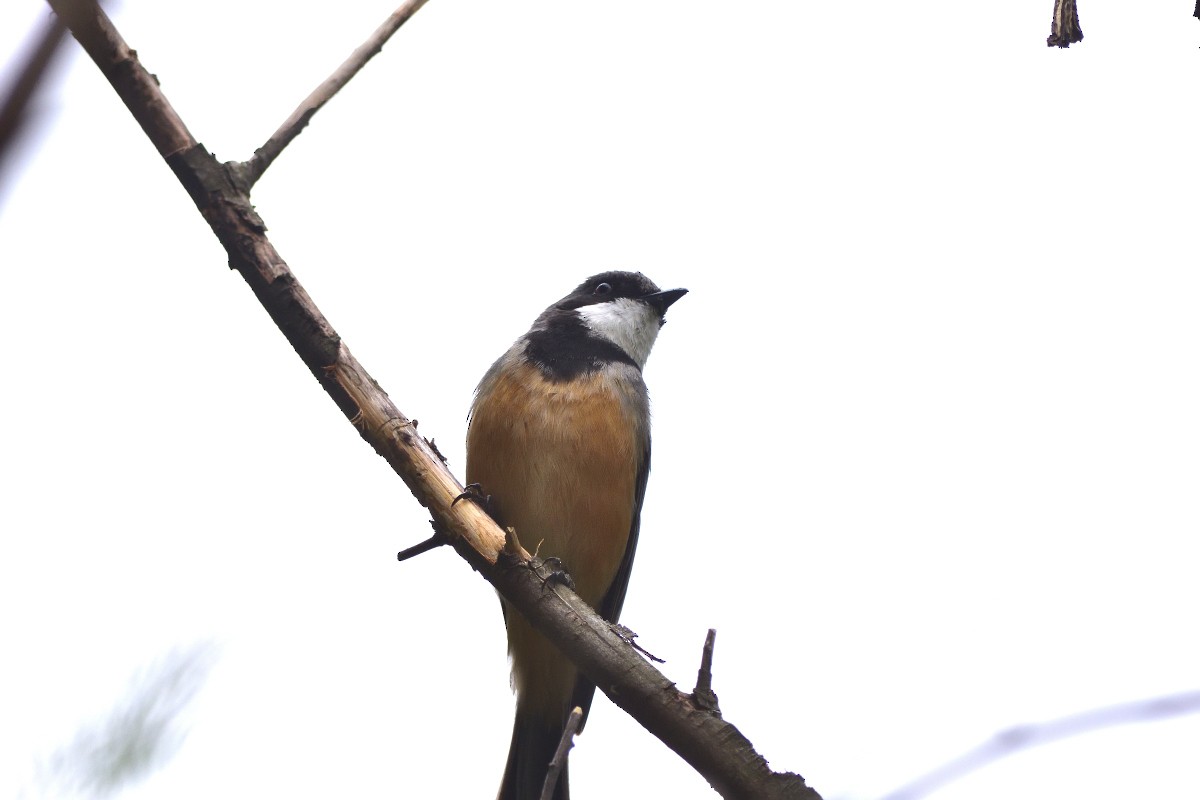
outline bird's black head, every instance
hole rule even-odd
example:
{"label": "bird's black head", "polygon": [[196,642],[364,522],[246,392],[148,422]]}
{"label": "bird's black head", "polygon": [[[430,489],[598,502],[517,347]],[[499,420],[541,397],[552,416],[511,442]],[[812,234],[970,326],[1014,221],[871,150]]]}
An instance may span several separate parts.
{"label": "bird's black head", "polygon": [[563,310],[579,309],[586,306],[624,299],[644,302],[657,311],[660,324],[665,323],[665,310],[687,292],[686,288],[663,291],[652,281],[640,272],[610,271],[592,276],[575,288],[571,293],[555,304],[555,308]]}
{"label": "bird's black head", "polygon": [[640,272],[610,271],[592,276],[542,314],[525,337],[525,355],[541,366],[546,373],[557,379],[567,379],[603,368],[607,364],[619,362],[642,368],[662,325],[666,309],[686,293],[685,289],[662,291]]}

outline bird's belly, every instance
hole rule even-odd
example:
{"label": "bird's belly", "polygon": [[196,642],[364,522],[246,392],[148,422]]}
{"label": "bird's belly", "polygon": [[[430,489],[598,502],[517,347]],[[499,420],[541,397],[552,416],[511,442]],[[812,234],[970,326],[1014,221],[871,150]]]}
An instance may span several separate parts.
{"label": "bird's belly", "polygon": [[542,557],[558,557],[575,582],[578,595],[595,607],[609,588],[624,555],[633,520],[638,470],[644,449],[639,425],[629,418],[628,406],[603,373],[567,382],[546,381],[536,368],[528,367],[497,381],[476,405],[468,435],[467,478],[493,497],[494,511],[504,525],[512,527],[524,547]]}

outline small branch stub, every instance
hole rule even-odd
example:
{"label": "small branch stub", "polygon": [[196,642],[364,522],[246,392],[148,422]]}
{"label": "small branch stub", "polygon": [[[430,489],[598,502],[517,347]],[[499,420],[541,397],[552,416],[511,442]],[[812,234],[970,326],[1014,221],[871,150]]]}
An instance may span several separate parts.
{"label": "small branch stub", "polygon": [[700,708],[710,711],[719,716],[720,712],[717,695],[712,689],[712,663],[716,630],[709,628],[702,651],[702,660],[698,672],[696,685],[692,695],[693,702]]}
{"label": "small branch stub", "polygon": [[448,541],[444,533],[438,530],[435,523],[434,533],[429,539],[398,552],[397,556],[397,560],[402,562],[441,546],[447,544]]}

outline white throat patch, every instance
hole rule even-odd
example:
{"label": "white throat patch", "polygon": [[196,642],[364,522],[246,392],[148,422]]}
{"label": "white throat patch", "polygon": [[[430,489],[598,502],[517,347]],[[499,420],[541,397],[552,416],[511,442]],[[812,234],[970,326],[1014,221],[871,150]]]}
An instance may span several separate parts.
{"label": "white throat patch", "polygon": [[659,332],[661,315],[645,302],[627,298],[619,298],[609,301],[580,307],[577,311],[585,324],[592,332],[618,346],[636,362],[639,368],[643,368]]}

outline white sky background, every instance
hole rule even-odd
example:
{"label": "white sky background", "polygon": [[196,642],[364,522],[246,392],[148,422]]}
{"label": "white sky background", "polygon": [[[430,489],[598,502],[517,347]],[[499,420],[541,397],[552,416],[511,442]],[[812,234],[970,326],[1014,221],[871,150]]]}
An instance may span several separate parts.
{"label": "white sky background", "polygon": [[[993,3],[520,3],[432,0],[284,154],[253,193],[274,243],[362,362],[462,473],[465,415],[477,378],[543,308],[594,271],[629,267],[692,292],[674,308],[646,371],[655,405],[655,453],[638,556],[624,618],[680,685],[691,688],[705,629],[717,627],[716,688],[725,712],[778,768],[799,771],[827,798],[875,798],[1009,725],[1200,687],[1196,532],[1200,526],[1200,273],[1197,269],[1197,22],[1190,1],[1080,0],[1085,41],[1066,52],[1045,48],[1052,0]],[[33,767],[119,699],[132,675],[176,648],[215,641],[217,663],[186,719],[191,732],[176,759],[124,797],[492,797],[507,750],[512,715],[501,616],[492,590],[448,549],[399,566],[394,552],[427,536],[426,514],[340,415],[270,323],[171,174],[93,65],[72,46],[0,197],[0,334],[6,342],[0,462],[4,536],[0,570],[0,795],[43,797]],[[125,0],[111,13],[197,138],[224,160],[243,159],[392,9],[387,3],[343,2],[335,13],[302,5],[215,0],[200,6]],[[1103,731],[1021,755],[942,790],[938,799],[1196,797],[1200,717]],[[571,759],[574,797],[716,797],[684,763],[602,698]],[[13,54],[46,11],[39,2],[0,5],[0,50]]]}

